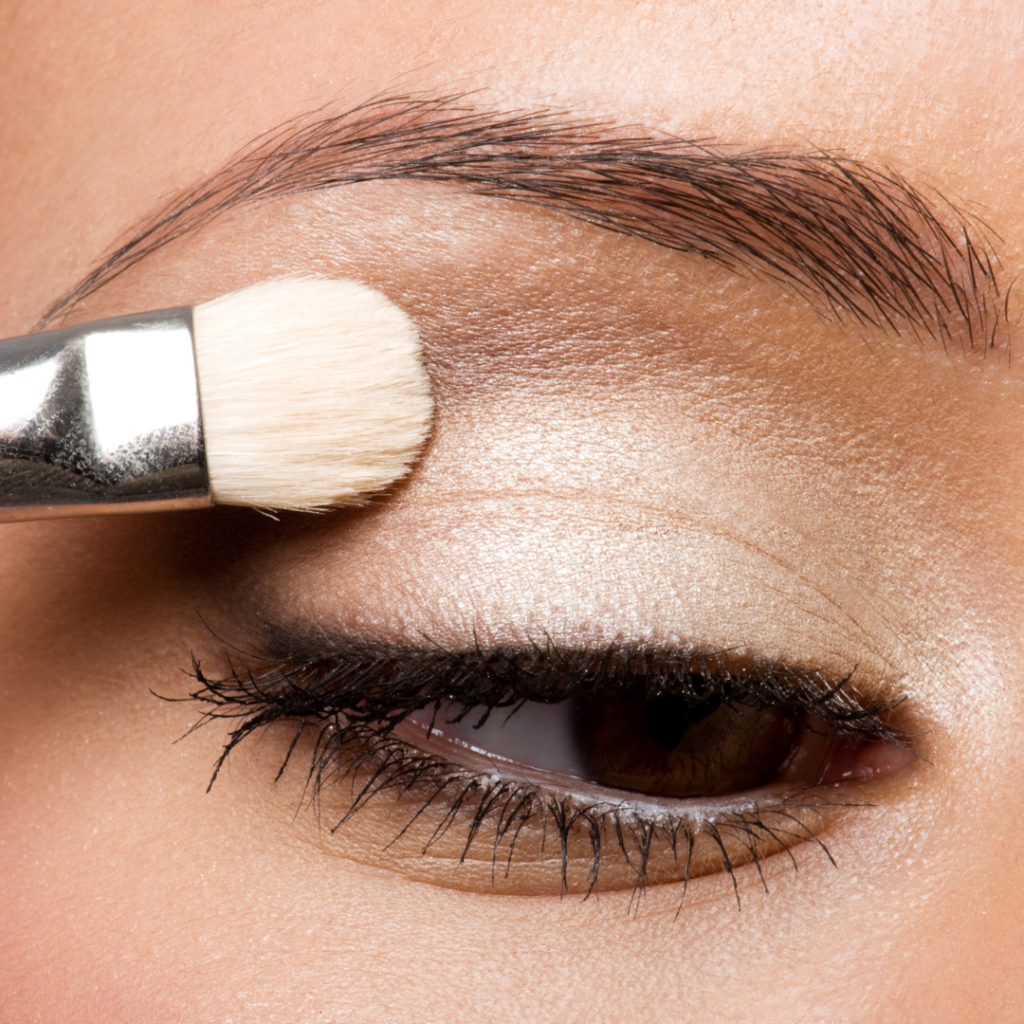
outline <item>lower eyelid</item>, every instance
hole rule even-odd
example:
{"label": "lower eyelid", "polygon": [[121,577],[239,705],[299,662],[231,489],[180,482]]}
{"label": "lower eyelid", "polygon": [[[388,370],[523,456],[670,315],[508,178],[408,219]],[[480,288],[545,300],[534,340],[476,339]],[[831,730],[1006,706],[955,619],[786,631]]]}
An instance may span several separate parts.
{"label": "lower eyelid", "polygon": [[[380,805],[391,834],[382,851],[395,856],[404,875],[446,888],[519,895],[553,895],[642,890],[651,885],[682,883],[679,899],[698,878],[722,874],[738,898],[736,872],[749,865],[763,883],[762,862],[778,853],[793,859],[793,848],[805,844],[835,864],[821,835],[835,819],[871,804],[838,786],[767,789],[716,799],[667,800],[538,777],[505,774],[445,761],[433,751],[412,748],[392,730],[389,748],[351,777],[353,792],[365,796],[364,778],[387,800]],[[345,809],[338,839],[345,842],[344,825],[352,811]],[[375,795],[363,806],[372,816]],[[373,863],[384,864],[380,850],[375,850]],[[525,806],[521,822],[514,820]]]}

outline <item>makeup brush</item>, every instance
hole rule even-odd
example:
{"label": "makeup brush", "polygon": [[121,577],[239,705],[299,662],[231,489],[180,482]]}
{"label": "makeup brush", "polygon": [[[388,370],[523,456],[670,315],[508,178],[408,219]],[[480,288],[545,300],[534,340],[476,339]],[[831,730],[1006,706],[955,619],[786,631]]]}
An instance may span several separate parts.
{"label": "makeup brush", "polygon": [[0,520],[204,507],[218,502],[271,510],[316,510],[358,504],[404,475],[430,430],[432,402],[415,325],[403,311],[375,289],[352,281],[295,276],[261,283],[197,306],[122,316],[0,342]]}

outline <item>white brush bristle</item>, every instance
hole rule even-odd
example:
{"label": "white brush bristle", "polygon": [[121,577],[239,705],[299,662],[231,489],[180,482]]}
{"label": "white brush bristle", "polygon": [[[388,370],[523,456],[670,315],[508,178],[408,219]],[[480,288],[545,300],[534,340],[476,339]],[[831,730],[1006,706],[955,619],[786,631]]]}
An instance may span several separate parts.
{"label": "white brush bristle", "polygon": [[403,311],[374,289],[352,281],[295,276],[261,283],[195,307],[193,316],[197,368],[211,488],[216,502],[274,509],[315,509],[359,503],[404,475],[428,434],[433,406],[415,325]]}

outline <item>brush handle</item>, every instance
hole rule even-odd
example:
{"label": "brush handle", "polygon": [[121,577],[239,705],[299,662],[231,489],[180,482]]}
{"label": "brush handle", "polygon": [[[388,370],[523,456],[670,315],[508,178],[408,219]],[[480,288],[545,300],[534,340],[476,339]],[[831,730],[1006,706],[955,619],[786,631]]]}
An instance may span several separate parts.
{"label": "brush handle", "polygon": [[104,320],[0,342],[0,521],[211,506],[193,345],[191,308],[177,308]]}

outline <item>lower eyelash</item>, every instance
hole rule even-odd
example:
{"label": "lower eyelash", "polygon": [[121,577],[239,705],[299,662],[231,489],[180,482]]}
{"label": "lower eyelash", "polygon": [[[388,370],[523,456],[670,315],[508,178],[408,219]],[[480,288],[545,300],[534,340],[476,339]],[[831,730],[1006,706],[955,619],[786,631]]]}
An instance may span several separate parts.
{"label": "lower eyelash", "polygon": [[[432,794],[417,796],[418,809],[383,849],[402,841],[412,826],[443,793],[448,807],[420,852],[425,854],[461,820],[467,837],[458,861],[461,865],[485,833],[489,837],[492,884],[500,874],[509,877],[520,832],[530,824],[552,834],[560,859],[560,890],[573,891],[569,877],[570,844],[581,837],[590,844],[590,864],[581,894],[585,900],[597,890],[600,870],[610,849],[632,873],[633,905],[637,908],[648,883],[652,857],[657,844],[672,850],[674,873],[683,884],[680,909],[691,878],[708,872],[694,870],[695,848],[702,837],[716,846],[739,907],[741,899],[735,870],[753,863],[765,893],[769,890],[761,865],[767,853],[784,852],[796,866],[790,847],[803,840],[814,843],[834,867],[836,863],[824,841],[798,816],[871,805],[834,787],[808,787],[774,795],[774,802],[766,806],[748,798],[736,802],[737,808],[708,815],[697,810],[675,812],[664,807],[646,808],[638,802],[589,801],[575,794],[548,792],[537,786],[497,775],[473,772],[416,749],[388,734],[375,733],[359,738],[338,722],[321,727],[307,784],[309,798],[320,820],[323,787],[358,779],[364,770],[367,776],[353,786],[351,807],[327,829],[333,834],[372,800],[392,792],[401,797],[430,788]],[[728,850],[742,843],[742,863]],[[357,748],[354,755],[343,752],[347,744]],[[289,748],[295,749],[298,733]]]}

